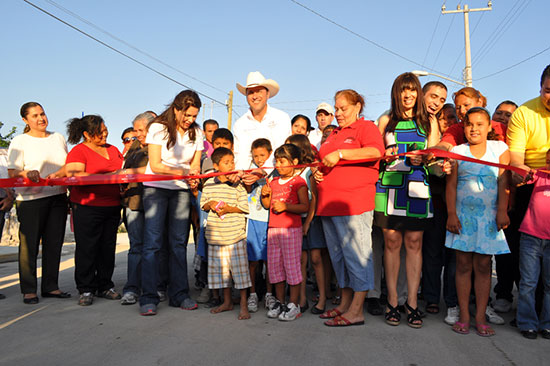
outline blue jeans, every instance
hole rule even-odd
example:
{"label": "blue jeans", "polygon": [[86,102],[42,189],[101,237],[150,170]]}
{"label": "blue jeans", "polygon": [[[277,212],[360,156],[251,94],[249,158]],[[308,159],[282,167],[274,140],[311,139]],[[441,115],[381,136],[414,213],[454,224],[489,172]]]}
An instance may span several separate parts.
{"label": "blue jeans", "polygon": [[124,221],[130,243],[130,247],[128,252],[127,275],[127,282],[123,289],[123,293],[132,292],[139,295],[141,292],[141,262],[143,247],[144,225],[144,212],[140,211],[134,211],[127,207],[124,210]]}
{"label": "blue jeans", "polygon": [[332,216],[322,217],[322,225],[326,240],[329,253],[340,288],[350,288],[356,291],[367,291],[374,288],[374,276],[372,256],[372,241],[371,236],[373,217],[373,211],[368,211],[360,215],[342,216]]}
{"label": "blue jeans", "polygon": [[168,295],[170,299],[169,305],[178,307],[189,295],[189,291],[187,267],[187,246],[189,234],[191,200],[193,195],[187,190],[174,190],[150,187],[144,187],[144,193],[143,200],[145,212],[145,220],[144,243],[142,257],[142,295],[140,299],[140,304],[159,304],[159,297],[156,290],[159,282],[159,263],[164,231],[168,230],[168,239],[169,257],[168,261],[169,273]]}
{"label": "blue jeans", "polygon": [[[550,240],[542,239],[521,232],[519,253],[520,269],[520,278],[518,296],[517,325],[520,330],[537,330],[550,329]],[[541,268],[542,266],[542,278],[544,285],[543,305],[539,318],[535,309],[535,292]]]}

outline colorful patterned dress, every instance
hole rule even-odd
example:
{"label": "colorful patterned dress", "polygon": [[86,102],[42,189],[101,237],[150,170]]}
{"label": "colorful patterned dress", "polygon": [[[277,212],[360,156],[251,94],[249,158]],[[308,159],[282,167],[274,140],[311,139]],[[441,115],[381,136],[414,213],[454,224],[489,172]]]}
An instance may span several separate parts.
{"label": "colorful patterned dress", "polygon": [[[456,200],[456,212],[462,227],[459,235],[447,232],[445,244],[446,247],[466,252],[473,252],[483,254],[503,254],[510,253],[503,230],[498,230],[496,222],[498,191],[498,168],[485,165],[462,161],[458,161],[458,176]],[[480,160],[498,163],[500,155],[508,149],[507,145],[500,141],[487,141],[487,149],[485,154]],[[451,151],[458,154],[474,158],[467,143],[454,147]]]}
{"label": "colorful patterned dress", "polygon": [[[401,157],[381,167],[379,179],[376,186],[375,209],[375,223],[382,228],[401,230],[424,230],[428,222],[426,219],[433,217],[433,209],[427,171],[425,165],[412,165],[409,158]],[[422,127],[413,120],[398,122],[394,132],[386,132],[385,137],[386,148],[397,146],[399,154],[415,150],[420,150],[427,147],[427,135]]]}

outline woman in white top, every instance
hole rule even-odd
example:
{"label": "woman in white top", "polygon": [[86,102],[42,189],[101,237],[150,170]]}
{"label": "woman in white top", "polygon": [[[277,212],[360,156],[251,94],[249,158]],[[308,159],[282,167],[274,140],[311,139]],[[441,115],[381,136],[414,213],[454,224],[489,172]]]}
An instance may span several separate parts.
{"label": "woman in white top", "polygon": [[[19,254],[19,270],[21,291],[24,296],[23,300],[25,304],[37,304],[39,300],[37,294],[37,281],[36,268],[40,242],[42,242],[42,272],[41,293],[43,297],[70,298],[70,294],[59,290],[58,285],[59,263],[64,237],[68,206],[65,187],[59,186],[37,187],[16,188],[16,206],[18,218],[20,223],[19,234],[20,241]],[[66,141],[61,134],[47,131],[48,120],[41,105],[35,102],[27,102],[21,108],[21,116],[26,125],[24,133],[15,137],[10,144],[8,154],[8,172],[10,177],[22,177],[37,182],[42,178],[53,176],[64,166],[67,150]]]}
{"label": "woman in white top", "polygon": [[[140,298],[140,314],[145,315],[155,315],[159,299],[157,291],[159,268],[158,254],[163,242],[164,230],[168,231],[167,235],[169,250],[169,284],[168,289],[169,305],[189,310],[197,309],[197,303],[190,298],[187,274],[187,258],[186,254],[190,223],[190,214],[192,195],[190,189],[197,185],[196,181],[171,180],[171,181],[148,182],[144,183],[143,201],[145,213],[145,224],[142,260],[142,294]],[[195,122],[201,106],[199,96],[191,90],[184,90],[177,95],[171,105],[149,125],[146,140],[149,152],[149,162],[146,169],[146,174],[162,174],[177,175],[198,174],[200,170],[200,159],[203,148],[203,134]]]}

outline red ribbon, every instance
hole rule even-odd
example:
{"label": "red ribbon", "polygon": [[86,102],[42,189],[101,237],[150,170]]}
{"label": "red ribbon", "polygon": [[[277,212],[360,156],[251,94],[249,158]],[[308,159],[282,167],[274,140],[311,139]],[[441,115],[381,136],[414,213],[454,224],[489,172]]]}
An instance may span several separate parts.
{"label": "red ribbon", "polygon": [[[168,175],[146,174],[106,175],[95,175],[46,179],[40,178],[39,182],[34,182],[26,178],[20,177],[16,178],[0,179],[0,187],[23,187],[46,186],[64,186],[87,185],[110,184],[117,184],[174,180],[197,179],[203,179],[223,175],[227,175],[242,172],[248,173],[253,172],[258,169],[249,169],[243,171],[219,172],[197,175]],[[438,158],[445,158],[466,161],[514,171],[520,175],[524,176],[529,172],[521,168],[497,163],[489,162],[438,149],[430,148],[431,149],[413,151],[396,155],[394,157],[409,155],[423,155],[431,153]],[[344,165],[357,164],[369,162],[374,162],[385,159],[381,157],[379,158],[373,158],[357,160],[349,160],[341,161],[336,165]],[[313,167],[322,165],[321,161],[308,164],[304,164],[293,166],[294,168]],[[272,167],[263,167],[263,169],[275,169]]]}

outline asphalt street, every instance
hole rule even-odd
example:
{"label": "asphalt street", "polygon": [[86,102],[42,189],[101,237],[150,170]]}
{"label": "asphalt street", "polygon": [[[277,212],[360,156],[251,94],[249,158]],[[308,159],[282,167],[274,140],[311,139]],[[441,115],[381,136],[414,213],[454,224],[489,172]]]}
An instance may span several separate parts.
{"label": "asphalt street", "polygon": [[[72,292],[72,299],[41,298],[38,305],[23,305],[18,283],[17,262],[0,263],[0,292],[8,297],[0,302],[0,365],[263,365],[408,365],[550,365],[550,340],[543,339],[529,340],[522,337],[516,329],[508,325],[494,326],[496,337],[482,338],[473,331],[467,335],[456,334],[443,321],[445,310],[437,315],[428,315],[421,330],[407,327],[404,317],[400,326],[394,327],[385,324],[383,316],[370,316],[367,312],[365,325],[335,329],[324,326],[322,320],[308,312],[295,321],[286,323],[267,318],[263,307],[248,320],[237,320],[238,310],[214,315],[201,305],[198,310],[189,311],[168,307],[166,302],[160,304],[158,315],[151,317],[140,317],[137,305],[121,306],[119,301],[96,299],[91,307],[78,307],[74,276],[73,254],[71,250],[64,250],[60,275],[60,289]],[[117,290],[122,290],[126,277],[126,259],[128,244],[126,234],[119,234],[114,280]],[[192,259],[195,246],[189,245],[188,259]],[[507,324],[513,317],[513,313],[503,314]],[[199,293],[192,288],[192,296],[196,297]]]}

